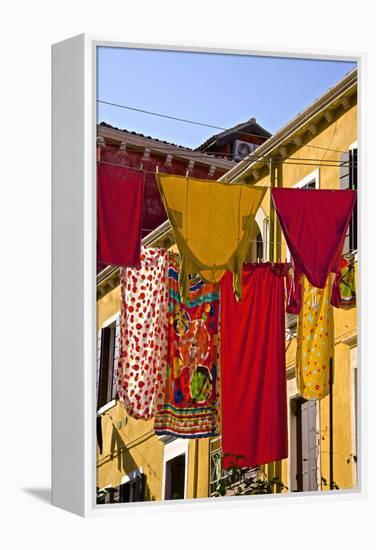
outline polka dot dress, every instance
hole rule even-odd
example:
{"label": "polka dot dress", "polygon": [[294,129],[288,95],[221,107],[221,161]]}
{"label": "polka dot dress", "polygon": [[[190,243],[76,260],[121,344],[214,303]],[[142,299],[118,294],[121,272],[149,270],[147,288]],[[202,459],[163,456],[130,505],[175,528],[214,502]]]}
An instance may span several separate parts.
{"label": "polka dot dress", "polygon": [[121,287],[122,299],[121,303],[120,356],[116,373],[117,391],[121,402],[130,416],[139,419],[151,419],[163,405],[164,397],[165,377],[167,353],[168,318],[168,254],[167,250],[143,247],[141,251],[141,269],[126,268],[121,271]]}
{"label": "polka dot dress", "polygon": [[321,399],[329,393],[329,370],[330,358],[334,358],[334,332],[333,309],[329,302],[331,283],[331,275],[324,289],[313,288],[303,274],[303,301],[299,317],[298,330],[297,361],[297,382],[300,393],[306,400]]}

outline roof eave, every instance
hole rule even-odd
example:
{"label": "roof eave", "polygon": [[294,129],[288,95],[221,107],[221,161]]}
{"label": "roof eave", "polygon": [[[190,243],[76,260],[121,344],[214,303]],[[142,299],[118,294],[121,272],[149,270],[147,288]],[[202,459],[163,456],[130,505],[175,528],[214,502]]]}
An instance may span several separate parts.
{"label": "roof eave", "polygon": [[196,151],[176,145],[165,143],[148,137],[135,135],[125,131],[98,125],[97,128],[97,135],[108,142],[125,143],[134,147],[142,149],[148,148],[153,152],[162,155],[172,154],[175,158],[187,161],[193,160],[198,163],[214,167],[227,171],[235,165],[233,161],[221,158],[217,158],[208,154],[202,152]]}

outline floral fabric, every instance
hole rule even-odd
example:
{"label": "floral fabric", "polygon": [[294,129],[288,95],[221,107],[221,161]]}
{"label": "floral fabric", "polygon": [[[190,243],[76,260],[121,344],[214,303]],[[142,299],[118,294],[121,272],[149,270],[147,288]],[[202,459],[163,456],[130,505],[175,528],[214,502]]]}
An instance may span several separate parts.
{"label": "floral fabric", "polygon": [[179,273],[179,264],[175,255],[171,255],[168,275],[169,289],[169,308],[168,361],[166,375],[165,398],[164,405],[155,417],[154,429],[157,434],[170,434],[179,437],[206,437],[215,434],[217,430],[219,389],[217,363],[218,333],[219,288],[216,284],[206,283],[198,277],[190,277],[189,299],[183,305],[178,283]]}
{"label": "floral fabric", "polygon": [[163,405],[167,352],[168,318],[168,286],[167,281],[168,259],[168,251],[161,249],[143,247],[141,253],[141,269],[126,268],[121,271],[121,294],[120,355],[116,374],[117,390],[121,402],[130,416],[141,419],[148,419],[154,416],[157,410]]}
{"label": "floral fabric", "polygon": [[330,276],[324,289],[314,288],[303,274],[303,296],[298,325],[297,363],[297,381],[299,390],[302,397],[308,400],[315,399],[320,399],[329,394],[330,359],[334,360],[334,332],[333,309],[329,302],[332,275]]}
{"label": "floral fabric", "polygon": [[339,272],[335,274],[332,293],[330,302],[334,307],[344,309],[350,309],[356,306],[355,270],[354,261],[350,261],[343,257],[342,257],[340,265]]}

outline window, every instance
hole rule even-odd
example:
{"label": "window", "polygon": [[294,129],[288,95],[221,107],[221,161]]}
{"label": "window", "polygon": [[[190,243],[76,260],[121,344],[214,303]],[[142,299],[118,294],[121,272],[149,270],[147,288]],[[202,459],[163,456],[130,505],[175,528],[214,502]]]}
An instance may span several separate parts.
{"label": "window", "polygon": [[269,238],[270,240],[269,233],[270,233],[269,226],[269,222],[270,222],[269,218],[265,217],[263,221],[263,259],[268,260],[269,258]]}
{"label": "window", "polygon": [[146,483],[146,476],[139,470],[131,473],[129,477],[127,476],[127,481],[116,487],[106,487],[100,490],[97,489],[97,504],[132,502],[139,502],[144,501],[144,495]]}
{"label": "window", "polygon": [[186,455],[182,454],[166,462],[165,481],[165,500],[184,499],[185,497],[185,481]]}
{"label": "window", "polygon": [[160,440],[164,445],[164,449],[163,470],[164,474],[163,478],[162,497],[165,500],[182,499],[186,498],[187,477],[188,459],[188,449],[189,443],[188,439],[178,438],[168,435],[160,436]]}
{"label": "window", "polygon": [[316,401],[307,401],[300,397],[295,397],[290,400],[290,479],[291,491],[314,491],[318,490],[318,485],[317,481],[318,473],[318,443],[317,420],[317,410]]}
{"label": "window", "polygon": [[100,330],[98,335],[97,356],[97,370],[96,374],[97,400],[97,411],[110,402],[116,398],[116,394],[115,371],[118,358],[118,351],[119,327],[120,319],[118,315],[117,319]]}
{"label": "window", "polygon": [[[293,188],[306,189],[319,189],[320,175],[319,168],[318,167],[301,180],[294,185]],[[286,262],[291,262],[291,255],[288,247],[286,243]]]}
{"label": "window", "polygon": [[209,489],[209,496],[215,496],[221,488],[221,481],[224,476],[222,465],[222,459],[221,438],[210,440],[210,466]]}
{"label": "window", "polygon": [[136,476],[128,481],[119,486],[119,502],[137,502],[144,501],[145,478],[145,474],[138,472]]}
{"label": "window", "polygon": [[[340,189],[348,189],[357,190],[358,184],[358,172],[357,168],[358,154],[357,145],[355,144],[350,147],[348,153],[340,153]],[[357,204],[356,202],[353,212],[351,220],[350,219],[349,229],[345,239],[344,248],[344,253],[357,250]]]}
{"label": "window", "polygon": [[263,252],[264,248],[263,245],[263,241],[262,236],[260,231],[257,235],[256,240],[256,259],[261,260],[263,259]]}
{"label": "window", "polygon": [[320,170],[321,169],[317,168],[311,172],[306,176],[295,184],[292,188],[309,189],[318,189],[320,186]]}
{"label": "window", "polygon": [[209,497],[223,496],[227,496],[239,494],[252,494],[252,484],[258,479],[261,472],[260,466],[238,468],[235,470],[224,470],[223,465],[223,457],[221,435],[217,438],[210,440],[209,455],[210,460],[209,483]]}

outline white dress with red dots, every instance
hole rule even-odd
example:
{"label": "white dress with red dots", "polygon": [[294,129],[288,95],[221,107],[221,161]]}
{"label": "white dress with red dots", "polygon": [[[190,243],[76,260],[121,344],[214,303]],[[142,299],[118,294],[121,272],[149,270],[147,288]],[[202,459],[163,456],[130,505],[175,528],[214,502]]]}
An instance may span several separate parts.
{"label": "white dress with red dots", "polygon": [[117,391],[120,400],[129,415],[138,419],[151,419],[163,405],[168,339],[168,251],[163,249],[142,247],[141,254],[141,269],[129,268],[122,269],[120,281],[121,287],[121,308],[120,349],[119,360],[116,373]]}

